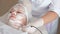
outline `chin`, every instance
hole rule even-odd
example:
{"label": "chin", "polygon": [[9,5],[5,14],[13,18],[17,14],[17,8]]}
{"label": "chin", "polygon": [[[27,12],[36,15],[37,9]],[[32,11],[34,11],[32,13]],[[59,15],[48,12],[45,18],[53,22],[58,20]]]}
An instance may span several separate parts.
{"label": "chin", "polygon": [[10,25],[14,23],[14,20],[11,19],[10,18],[8,22],[9,24]]}

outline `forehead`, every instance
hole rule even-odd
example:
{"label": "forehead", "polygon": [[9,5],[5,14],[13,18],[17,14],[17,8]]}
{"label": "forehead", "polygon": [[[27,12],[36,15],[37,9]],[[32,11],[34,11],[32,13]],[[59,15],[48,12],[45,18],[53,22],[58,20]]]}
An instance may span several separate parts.
{"label": "forehead", "polygon": [[25,10],[21,7],[14,7],[12,8],[11,8],[10,12],[20,12]]}
{"label": "forehead", "polygon": [[17,9],[21,8],[22,10],[24,8],[22,4],[16,4],[14,7]]}
{"label": "forehead", "polygon": [[13,6],[10,10],[10,12],[24,12],[24,8],[23,5],[19,4],[17,4]]}

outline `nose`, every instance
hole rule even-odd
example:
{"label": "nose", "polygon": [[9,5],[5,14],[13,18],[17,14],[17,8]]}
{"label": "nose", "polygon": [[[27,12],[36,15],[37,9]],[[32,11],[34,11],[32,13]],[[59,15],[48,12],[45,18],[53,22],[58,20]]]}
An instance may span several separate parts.
{"label": "nose", "polygon": [[11,15],[16,15],[16,12],[12,12]]}

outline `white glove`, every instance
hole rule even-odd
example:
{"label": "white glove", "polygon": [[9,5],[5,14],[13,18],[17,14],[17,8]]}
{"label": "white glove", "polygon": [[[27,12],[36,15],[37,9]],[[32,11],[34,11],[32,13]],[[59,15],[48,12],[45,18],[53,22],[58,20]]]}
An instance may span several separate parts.
{"label": "white glove", "polygon": [[[23,27],[23,31],[30,33],[29,34],[33,33],[38,29],[35,29],[44,25],[44,22],[42,18],[40,19],[34,23],[29,23],[24,29]],[[35,26],[33,27],[32,27],[30,26]],[[37,28],[33,28],[35,27],[36,27]]]}
{"label": "white glove", "polygon": [[44,25],[44,21],[41,17],[39,20],[34,22],[35,23],[29,23],[29,25],[39,28],[37,27],[40,27]]}

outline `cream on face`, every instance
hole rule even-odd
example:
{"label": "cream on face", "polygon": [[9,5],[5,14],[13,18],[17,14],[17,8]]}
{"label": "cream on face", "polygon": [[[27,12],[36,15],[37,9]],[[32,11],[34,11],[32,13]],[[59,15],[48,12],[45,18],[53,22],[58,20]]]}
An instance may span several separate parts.
{"label": "cream on face", "polygon": [[20,9],[22,8],[16,9],[19,7],[14,7],[16,8],[12,8],[10,12],[9,20],[9,24],[13,27],[15,28],[19,28],[23,23],[24,25],[23,20],[26,19],[26,16],[24,12],[23,11],[25,10]]}
{"label": "cream on face", "polygon": [[9,18],[9,21],[11,25],[17,28],[18,27],[22,25],[20,24],[23,24],[21,20],[25,17],[24,16],[23,14],[19,14],[15,16],[10,15],[13,16]]}
{"label": "cream on face", "polygon": [[11,8],[9,18],[9,24],[14,27],[17,28],[22,25],[20,24],[23,24],[23,26],[26,22],[26,14],[24,12],[24,8],[21,4],[17,4]]}

